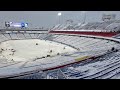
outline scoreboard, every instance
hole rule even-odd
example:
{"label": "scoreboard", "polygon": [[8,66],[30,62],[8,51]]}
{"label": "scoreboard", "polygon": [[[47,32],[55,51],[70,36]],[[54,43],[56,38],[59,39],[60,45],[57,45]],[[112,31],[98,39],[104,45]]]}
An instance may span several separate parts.
{"label": "scoreboard", "polygon": [[25,28],[23,27],[27,28],[28,27],[28,23],[21,22],[21,23],[8,22],[5,22],[5,27],[10,27],[21,28]]}

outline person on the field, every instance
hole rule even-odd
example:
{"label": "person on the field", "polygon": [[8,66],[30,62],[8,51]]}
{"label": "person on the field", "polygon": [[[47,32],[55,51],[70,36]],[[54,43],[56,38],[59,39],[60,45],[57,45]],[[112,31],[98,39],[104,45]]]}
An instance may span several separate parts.
{"label": "person on the field", "polygon": [[35,44],[38,45],[38,43]]}
{"label": "person on the field", "polygon": [[15,52],[15,50],[13,49],[10,50],[13,52]]}
{"label": "person on the field", "polygon": [[13,59],[10,61],[15,61]]}
{"label": "person on the field", "polygon": [[12,56],[13,56],[15,51],[17,50],[11,49],[12,53],[13,51]]}
{"label": "person on the field", "polygon": [[52,50],[50,50],[50,53],[52,53]]}
{"label": "person on the field", "polygon": [[5,50],[1,48],[1,51],[3,51]]}
{"label": "person on the field", "polygon": [[60,55],[60,53],[57,53],[57,55]]}

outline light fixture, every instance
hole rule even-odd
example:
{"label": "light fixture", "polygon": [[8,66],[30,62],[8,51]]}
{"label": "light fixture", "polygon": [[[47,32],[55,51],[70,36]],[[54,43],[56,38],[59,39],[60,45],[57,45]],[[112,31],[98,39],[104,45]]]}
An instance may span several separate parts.
{"label": "light fixture", "polygon": [[63,14],[60,12],[59,11],[58,16],[61,16]]}

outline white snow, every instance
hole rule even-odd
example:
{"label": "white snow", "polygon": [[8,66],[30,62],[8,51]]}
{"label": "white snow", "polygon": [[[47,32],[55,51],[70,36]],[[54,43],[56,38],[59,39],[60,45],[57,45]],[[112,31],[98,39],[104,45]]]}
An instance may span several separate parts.
{"label": "white snow", "polygon": [[[11,40],[4,42],[1,43],[0,48],[0,49],[4,49],[3,50],[1,53],[6,59],[11,60],[13,59],[15,61],[26,61],[33,60],[37,58],[46,57],[48,55],[53,56],[57,55],[57,53],[61,54],[64,53],[75,52],[76,50],[74,48],[58,43],[50,41],[41,40],[37,39],[31,39],[27,40]],[[39,45],[36,45],[37,44]]]}
{"label": "white snow", "polygon": [[[76,57],[77,58],[81,58],[85,56],[93,56],[105,53],[106,52],[105,48],[103,48],[95,49],[96,45],[100,45],[101,47],[101,42],[103,43],[102,46],[108,40],[102,40],[105,41],[104,43],[101,41],[98,44],[91,45],[93,50],[91,51],[90,47],[86,47],[82,49],[86,49],[87,51],[75,54],[73,54],[73,53],[77,51],[73,48],[66,45],[65,45],[55,42],[36,39],[28,39],[26,40],[11,40],[3,42],[0,45],[0,60],[8,60],[8,64],[6,63],[4,64],[0,62],[0,76],[10,75],[17,74],[24,72],[30,71],[38,69],[42,70],[55,67],[60,66],[71,63],[75,62]],[[111,61],[102,62],[98,62],[86,65],[87,66],[81,66],[78,68],[71,68],[73,67],[69,68],[72,69],[83,72],[84,71],[89,70],[88,76],[89,75],[94,74],[94,73],[99,71],[104,68],[105,65],[112,63],[112,59]],[[84,38],[85,37],[78,38],[78,37],[72,40],[70,38],[64,39],[64,37],[59,37],[58,35],[56,41],[69,42],[67,43],[71,45],[71,43],[68,43],[76,40],[77,40],[76,43],[74,41],[73,44],[80,43],[82,40],[82,38],[84,43],[85,42],[83,38]],[[72,53],[73,55],[67,56],[57,55],[57,53],[63,54],[64,53],[68,53],[66,54]],[[45,57],[48,55],[53,56],[55,57],[49,57],[40,59],[41,57]],[[88,45],[91,43],[89,42],[88,42],[83,45],[79,45],[82,46]],[[26,38],[30,38],[30,37],[29,33],[27,36],[25,35]],[[106,45],[113,44],[115,44],[112,42],[110,43]],[[19,37],[23,37],[22,35],[18,35]],[[40,38],[42,38],[41,36],[40,34]],[[68,40],[68,41],[65,40],[69,39]],[[103,49],[103,51],[100,50]],[[49,51],[53,50],[52,51],[52,52]],[[15,37],[17,36],[16,34]],[[22,39],[24,38],[19,38]],[[35,44],[37,43],[38,45]],[[6,38],[5,36],[4,38]],[[71,38],[73,38],[72,36]],[[88,41],[87,39],[86,41]],[[94,41],[93,39],[92,41]],[[4,50],[1,50],[2,49]],[[89,49],[89,52],[88,50]]]}

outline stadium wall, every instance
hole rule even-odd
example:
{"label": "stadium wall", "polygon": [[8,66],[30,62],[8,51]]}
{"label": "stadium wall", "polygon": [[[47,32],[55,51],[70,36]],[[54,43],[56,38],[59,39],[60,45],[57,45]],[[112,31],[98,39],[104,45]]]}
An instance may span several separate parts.
{"label": "stadium wall", "polygon": [[118,32],[87,32],[73,31],[51,31],[48,33],[58,33],[71,34],[77,34],[86,35],[90,35],[99,36],[110,37],[114,36],[118,34]]}

